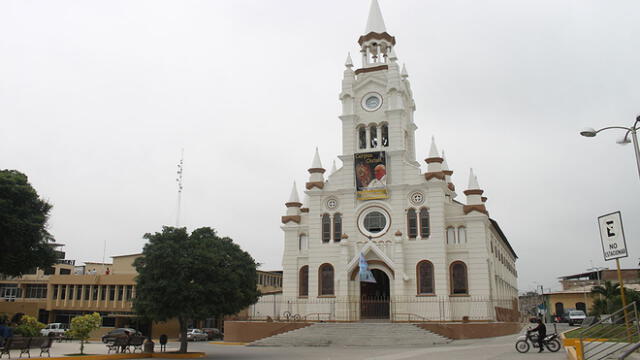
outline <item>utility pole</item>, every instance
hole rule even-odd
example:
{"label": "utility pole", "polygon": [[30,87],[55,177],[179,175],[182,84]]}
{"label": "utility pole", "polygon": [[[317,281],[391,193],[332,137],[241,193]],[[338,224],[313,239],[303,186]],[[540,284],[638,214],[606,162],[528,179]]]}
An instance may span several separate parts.
{"label": "utility pole", "polygon": [[181,157],[178,165],[177,166],[178,170],[177,171],[177,176],[176,181],[178,185],[178,191],[177,208],[176,223],[176,227],[179,227],[180,222],[181,202],[181,196],[183,188],[183,177],[184,153],[184,149],[182,149],[181,152]]}

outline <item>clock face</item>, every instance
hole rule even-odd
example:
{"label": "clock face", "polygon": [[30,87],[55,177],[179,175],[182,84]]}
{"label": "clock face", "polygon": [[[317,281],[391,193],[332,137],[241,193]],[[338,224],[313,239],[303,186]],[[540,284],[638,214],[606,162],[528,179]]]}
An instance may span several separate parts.
{"label": "clock face", "polygon": [[370,111],[374,111],[378,109],[379,109],[382,104],[382,96],[376,93],[367,93],[362,99],[362,106],[365,110]]}

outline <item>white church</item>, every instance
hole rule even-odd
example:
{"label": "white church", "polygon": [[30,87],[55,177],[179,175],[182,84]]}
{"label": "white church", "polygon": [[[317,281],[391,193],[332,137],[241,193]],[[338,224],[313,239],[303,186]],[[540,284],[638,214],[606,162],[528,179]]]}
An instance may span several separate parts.
{"label": "white church", "polygon": [[[513,309],[517,301],[516,255],[496,221],[489,216],[483,191],[471,169],[462,200],[451,180],[452,171],[433,140],[425,159],[427,172],[422,172],[415,148],[416,124],[414,120],[415,104],[406,68],[400,66],[395,52],[396,38],[387,32],[377,1],[372,0],[365,32],[358,40],[361,66],[357,68],[349,55],[346,61],[339,98],[342,104],[342,113],[339,117],[342,129],[342,168],[326,171],[316,150],[301,203],[295,183],[286,205],[286,213],[281,220],[284,233],[283,290],[280,311],[298,315],[302,318],[330,321],[358,321],[368,319],[388,319],[392,321],[493,321],[500,320],[501,309]],[[362,256],[375,280],[361,281],[359,263]]]}

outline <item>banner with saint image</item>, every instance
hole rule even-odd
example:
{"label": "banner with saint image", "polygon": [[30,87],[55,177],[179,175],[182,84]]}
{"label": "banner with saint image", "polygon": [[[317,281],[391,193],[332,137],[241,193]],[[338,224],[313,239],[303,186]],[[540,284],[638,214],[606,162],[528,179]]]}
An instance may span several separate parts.
{"label": "banner with saint image", "polygon": [[387,170],[386,167],[386,153],[383,151],[359,153],[354,154],[354,160],[357,196],[359,200],[383,199],[388,198],[386,179]]}

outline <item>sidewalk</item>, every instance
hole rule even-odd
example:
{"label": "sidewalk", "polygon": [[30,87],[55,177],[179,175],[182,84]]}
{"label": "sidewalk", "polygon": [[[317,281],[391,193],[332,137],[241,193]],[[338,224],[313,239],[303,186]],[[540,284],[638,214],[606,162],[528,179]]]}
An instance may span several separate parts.
{"label": "sidewalk", "polygon": [[[50,357],[60,357],[72,354],[76,355],[80,353],[80,341],[75,340],[73,341],[64,341],[62,342],[54,341],[50,350]],[[84,344],[84,354],[89,355],[106,355],[108,350],[105,344],[100,341],[91,341]],[[166,350],[167,352],[176,351],[179,349],[179,342],[168,342]],[[40,358],[40,348],[31,349],[31,358]],[[11,350],[11,359],[19,358],[20,350]],[[160,347],[157,340],[154,341],[155,345],[154,351],[159,352]],[[45,353],[43,357],[49,357]],[[113,350],[110,354],[114,354]]]}

